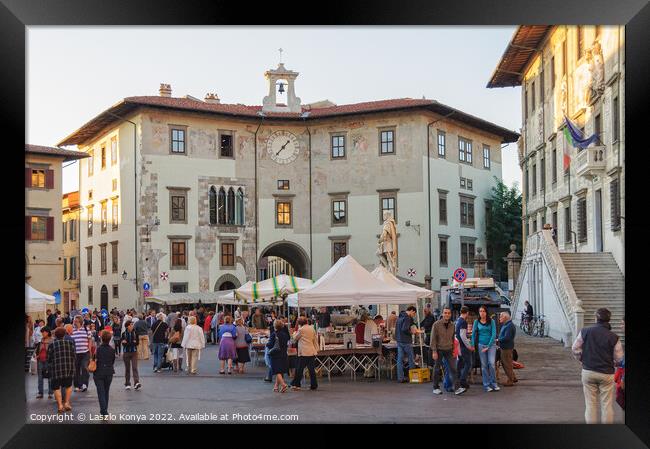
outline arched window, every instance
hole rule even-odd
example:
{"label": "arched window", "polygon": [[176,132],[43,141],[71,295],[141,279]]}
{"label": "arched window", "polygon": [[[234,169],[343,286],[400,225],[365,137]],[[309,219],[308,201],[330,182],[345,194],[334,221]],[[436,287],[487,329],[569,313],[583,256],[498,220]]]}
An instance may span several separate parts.
{"label": "arched window", "polygon": [[240,225],[244,225],[244,196],[242,188],[238,188],[236,195],[236,224]]}
{"label": "arched window", "polygon": [[209,220],[210,224],[217,224],[217,194],[215,186],[211,186],[209,192]]}
{"label": "arched window", "polygon": [[230,224],[234,224],[235,222],[235,194],[233,189],[232,187],[228,190],[227,201],[227,223]]}
{"label": "arched window", "polygon": [[223,187],[220,187],[218,194],[218,224],[226,224],[226,193]]}

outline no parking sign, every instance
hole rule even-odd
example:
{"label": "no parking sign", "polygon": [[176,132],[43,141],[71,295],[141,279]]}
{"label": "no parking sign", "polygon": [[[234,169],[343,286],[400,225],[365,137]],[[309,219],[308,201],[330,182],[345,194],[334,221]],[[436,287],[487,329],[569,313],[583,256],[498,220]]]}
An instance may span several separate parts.
{"label": "no parking sign", "polygon": [[453,277],[457,282],[462,283],[466,280],[467,276],[467,275],[466,271],[462,268],[458,268],[453,272]]}

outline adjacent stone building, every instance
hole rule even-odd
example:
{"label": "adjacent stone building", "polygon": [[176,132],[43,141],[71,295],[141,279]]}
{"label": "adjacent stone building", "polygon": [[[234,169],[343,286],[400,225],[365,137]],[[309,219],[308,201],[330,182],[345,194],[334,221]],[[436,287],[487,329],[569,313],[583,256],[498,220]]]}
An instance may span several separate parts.
{"label": "adjacent stone building", "polygon": [[60,295],[64,284],[63,268],[62,215],[61,202],[62,194],[62,163],[85,158],[86,154],[59,148],[25,144],[25,281],[38,291],[50,295]]}
{"label": "adjacent stone building", "polygon": [[79,198],[79,191],[64,194],[62,200],[62,215],[63,267],[62,311],[69,311],[77,308],[79,301],[80,271],[79,267],[80,255],[79,235],[80,227],[80,214],[81,210]]}
{"label": "adjacent stone building", "polygon": [[[317,279],[340,257],[349,253],[370,270],[374,267],[383,211],[389,210],[397,220],[400,277],[437,289],[448,281],[457,265],[471,270],[476,247],[486,248],[484,235],[486,199],[501,171],[501,143],[517,141],[519,134],[432,100],[410,98],[341,105],[326,101],[304,105],[295,93],[297,74],[281,65],[265,73],[269,89],[261,107],[221,103],[216,93],[207,94],[203,101],[190,96],[172,97],[171,86],[162,83],[158,96],[126,97],[61,141],[60,145],[74,145],[91,156],[80,164],[81,238],[81,305],[125,308],[140,304],[147,294],[142,288],[146,281],[153,293],[212,291],[237,287],[246,281],[265,278],[287,264],[296,275]],[[105,268],[107,253],[116,254],[110,269],[97,269],[97,260]],[[118,296],[110,296],[111,286],[119,291]],[[112,223],[95,228],[95,221]]]}
{"label": "adjacent stone building", "polygon": [[[519,162],[522,169],[524,253],[516,294],[519,308],[525,299],[530,301],[536,312],[547,315],[552,335],[566,340],[585,323],[591,323],[596,307],[607,306],[614,312],[612,324],[622,334],[620,320],[623,316],[625,209],[625,29],[621,26],[519,26],[487,86],[492,87],[522,86],[522,135],[519,141]],[[565,116],[588,136],[598,134],[598,141],[583,150],[577,150],[565,136]],[[543,230],[544,224],[550,224],[551,230]]]}

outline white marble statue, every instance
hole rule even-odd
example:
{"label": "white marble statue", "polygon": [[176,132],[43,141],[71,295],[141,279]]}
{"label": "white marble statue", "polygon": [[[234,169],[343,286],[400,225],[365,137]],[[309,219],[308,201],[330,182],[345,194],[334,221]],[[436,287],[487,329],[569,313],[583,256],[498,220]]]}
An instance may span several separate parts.
{"label": "white marble statue", "polygon": [[395,276],[397,273],[397,234],[395,222],[390,211],[384,211],[383,216],[384,221],[382,231],[378,241],[378,245],[377,254],[381,264],[383,266]]}

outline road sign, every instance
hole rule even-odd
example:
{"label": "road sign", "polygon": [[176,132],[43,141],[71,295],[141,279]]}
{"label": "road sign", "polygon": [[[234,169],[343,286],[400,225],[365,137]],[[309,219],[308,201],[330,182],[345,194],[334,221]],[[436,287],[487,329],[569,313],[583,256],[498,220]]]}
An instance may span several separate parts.
{"label": "road sign", "polygon": [[453,277],[457,282],[462,283],[466,280],[467,276],[467,274],[463,268],[459,268],[454,271],[453,276]]}
{"label": "road sign", "polygon": [[151,296],[151,292],[149,290],[145,290],[143,293],[144,298],[145,297],[149,297]]}
{"label": "road sign", "polygon": [[82,311],[83,314],[85,314],[89,312],[88,308],[83,308]]}
{"label": "road sign", "polygon": [[146,282],[143,285],[143,289],[146,291],[150,290],[150,284]]}

